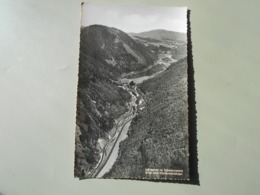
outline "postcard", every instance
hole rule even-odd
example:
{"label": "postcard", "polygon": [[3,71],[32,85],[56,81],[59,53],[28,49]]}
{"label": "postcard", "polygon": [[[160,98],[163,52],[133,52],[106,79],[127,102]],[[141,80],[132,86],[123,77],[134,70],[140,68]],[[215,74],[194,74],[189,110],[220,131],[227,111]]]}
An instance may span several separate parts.
{"label": "postcard", "polygon": [[189,180],[189,158],[188,101],[187,20],[187,7],[166,7],[132,6],[108,4],[94,4],[82,3],[82,9],[78,81],[76,130],[75,139],[75,163],[74,172],[75,176],[81,179],[96,178],[138,179],[151,180]]}

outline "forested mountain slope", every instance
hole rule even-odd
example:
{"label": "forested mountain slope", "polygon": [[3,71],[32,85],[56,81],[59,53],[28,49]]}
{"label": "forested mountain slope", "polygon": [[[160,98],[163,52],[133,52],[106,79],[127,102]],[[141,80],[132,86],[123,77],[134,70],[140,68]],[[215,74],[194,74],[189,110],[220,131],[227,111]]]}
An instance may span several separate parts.
{"label": "forested mountain slope", "polygon": [[104,138],[108,137],[108,132],[113,126],[117,118],[127,111],[126,103],[130,101],[130,96],[128,92],[118,86],[116,82],[122,73],[127,73],[131,71],[141,70],[155,61],[156,57],[143,45],[134,41],[129,35],[117,29],[99,25],[92,25],[81,29],[81,34],[79,66],[78,96],[77,105],[77,119],[76,138],[75,161],[75,176],[82,177],[85,171],[91,170],[97,163],[100,157],[97,145],[99,138]]}
{"label": "forested mountain slope", "polygon": [[[187,58],[184,58],[168,67],[168,69],[155,77],[144,82],[138,86],[145,95],[144,99],[146,103],[145,107],[140,114],[135,117],[132,122],[128,134],[128,138],[120,143],[120,152],[119,157],[109,173],[105,177],[124,177],[137,178],[146,177],[145,172],[145,168],[152,168],[156,169],[160,168],[181,169],[185,172],[183,178],[188,178],[188,134],[188,117],[187,72]],[[173,177],[178,178],[178,176],[170,176]]]}

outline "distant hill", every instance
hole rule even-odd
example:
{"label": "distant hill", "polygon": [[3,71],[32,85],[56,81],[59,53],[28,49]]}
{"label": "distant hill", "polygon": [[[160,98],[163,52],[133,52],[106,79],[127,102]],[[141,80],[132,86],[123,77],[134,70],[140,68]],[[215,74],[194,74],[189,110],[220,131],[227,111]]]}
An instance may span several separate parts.
{"label": "distant hill", "polygon": [[186,33],[182,33],[178,32],[170,31],[159,29],[158,30],[154,30],[138,33],[128,33],[132,36],[136,36],[146,38],[161,40],[165,40],[168,39],[180,42],[187,42],[187,35]]}

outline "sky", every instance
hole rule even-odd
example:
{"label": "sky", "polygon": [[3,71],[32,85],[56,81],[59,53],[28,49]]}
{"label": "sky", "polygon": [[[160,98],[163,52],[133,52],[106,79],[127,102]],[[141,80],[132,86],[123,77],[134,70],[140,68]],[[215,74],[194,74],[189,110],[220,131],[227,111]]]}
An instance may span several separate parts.
{"label": "sky", "polygon": [[112,4],[102,4],[84,3],[82,6],[82,13],[81,26],[88,26],[94,24],[99,24],[120,29],[127,33],[132,32],[141,32],[158,29],[162,29],[179,32],[187,32],[187,7],[170,7],[136,6],[131,6]]}

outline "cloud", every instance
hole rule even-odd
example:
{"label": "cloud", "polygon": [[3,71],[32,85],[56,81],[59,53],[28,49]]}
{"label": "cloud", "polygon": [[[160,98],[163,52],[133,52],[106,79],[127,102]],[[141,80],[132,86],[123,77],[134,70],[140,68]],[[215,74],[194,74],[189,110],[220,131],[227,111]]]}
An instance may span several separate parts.
{"label": "cloud", "polygon": [[186,32],[187,27],[186,26],[187,20],[186,22],[187,9],[185,8],[164,7],[138,6],[123,6],[110,4],[83,4],[82,15],[82,25],[86,26],[94,24],[100,24],[117,28],[122,30],[126,32],[139,32],[151,30],[156,29],[163,29],[182,32]]}

